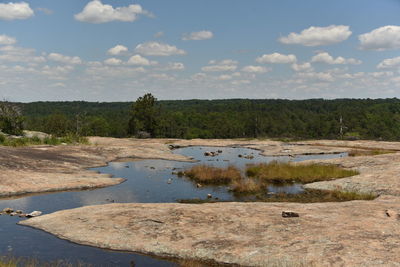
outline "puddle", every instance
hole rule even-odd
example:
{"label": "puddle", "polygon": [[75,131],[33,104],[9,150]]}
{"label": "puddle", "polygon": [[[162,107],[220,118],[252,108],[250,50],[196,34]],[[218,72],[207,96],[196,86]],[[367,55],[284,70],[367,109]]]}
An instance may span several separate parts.
{"label": "puddle", "polygon": [[[194,163],[157,160],[148,160],[129,162],[111,162],[108,166],[92,169],[104,173],[109,173],[116,177],[122,177],[128,180],[120,185],[89,191],[66,192],[29,196],[20,198],[0,200],[0,209],[8,207],[25,211],[41,210],[45,214],[65,209],[69,209],[89,205],[95,205],[115,202],[122,203],[128,203],[132,202],[147,203],[176,202],[180,199],[189,199],[198,198],[203,199],[209,194],[223,201],[241,200],[233,195],[226,186],[203,187],[197,188],[194,183],[185,178],[180,178],[171,173],[201,163],[220,167],[234,165],[244,169],[246,164],[251,163],[268,162],[272,160],[293,161],[299,161],[311,159],[332,158],[347,156],[345,153],[333,155],[310,155],[294,157],[267,157],[261,156],[259,151],[245,148],[188,147],[173,150],[173,152],[191,157],[199,161]],[[98,266],[129,266],[133,261],[138,266],[178,266],[173,262],[133,253],[124,253],[111,251],[74,244],[60,239],[41,231],[16,225],[20,218],[7,216],[0,216],[0,255],[6,255],[10,254],[17,257],[31,257],[43,261],[52,261],[63,259],[74,263],[80,261]],[[269,186],[268,191],[273,192],[299,193],[303,190],[299,184],[288,186]],[[223,151],[214,157],[204,156],[204,151]],[[244,156],[251,156],[255,158],[249,159]]]}

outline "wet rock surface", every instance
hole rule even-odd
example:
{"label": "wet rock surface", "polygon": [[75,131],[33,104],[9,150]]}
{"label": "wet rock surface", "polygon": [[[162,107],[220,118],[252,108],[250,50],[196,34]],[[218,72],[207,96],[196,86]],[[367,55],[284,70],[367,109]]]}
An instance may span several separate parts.
{"label": "wet rock surface", "polygon": [[[122,160],[153,159],[159,159],[183,161],[193,161],[193,159],[177,154],[173,154],[170,148],[193,146],[240,146],[264,150],[263,154],[276,155],[285,155],[284,148],[287,144],[275,141],[243,140],[202,140],[198,139],[190,140],[166,139],[126,139],[91,137],[89,142],[93,145],[68,146],[43,146],[21,147],[17,148],[0,146],[0,197],[4,197],[34,193],[73,190],[84,190],[108,186],[122,183],[125,179],[117,178],[112,178],[108,175],[87,170],[87,168],[106,165],[109,161]],[[324,147],[299,145],[291,149],[291,154],[304,154],[312,151],[316,153],[330,153],[347,151],[346,148]]]}

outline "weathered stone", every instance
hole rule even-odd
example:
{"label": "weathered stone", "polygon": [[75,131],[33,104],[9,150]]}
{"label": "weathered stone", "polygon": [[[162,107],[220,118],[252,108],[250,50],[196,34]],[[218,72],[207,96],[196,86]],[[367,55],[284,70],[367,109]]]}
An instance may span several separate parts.
{"label": "weathered stone", "polygon": [[4,208],[3,211],[3,213],[5,213],[9,214],[13,212],[14,210],[10,208]]}
{"label": "weathered stone", "polygon": [[287,218],[296,217],[300,217],[298,213],[289,211],[282,211],[282,217]]}
{"label": "weathered stone", "polygon": [[[388,218],[384,210],[400,210],[400,197],[384,196],[372,201],[356,201],[336,203],[220,203],[196,205],[167,203],[151,204],[112,204],[85,207],[57,212],[24,221],[20,223],[41,229],[73,242],[109,249],[147,253],[155,255],[210,260],[231,264],[238,264],[246,266],[283,266],[270,264],[270,260],[284,261],[291,258],[292,263],[285,266],[298,266],[293,264],[297,262],[306,262],[302,266],[314,266],[310,262],[319,263],[315,266],[397,266],[400,261],[400,248],[398,244],[400,237],[399,221]],[[281,217],[282,211],[295,211],[302,216],[293,219]]]}
{"label": "weathered stone", "polygon": [[27,219],[28,218],[37,217],[41,215],[43,213],[40,211],[34,211],[28,214],[26,214]]}

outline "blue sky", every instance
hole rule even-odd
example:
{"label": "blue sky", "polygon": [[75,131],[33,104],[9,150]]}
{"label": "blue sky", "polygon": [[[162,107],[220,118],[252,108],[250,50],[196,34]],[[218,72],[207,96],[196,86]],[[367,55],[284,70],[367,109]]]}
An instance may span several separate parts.
{"label": "blue sky", "polygon": [[160,99],[170,99],[273,98],[303,99],[310,98],[373,98],[400,97],[400,0],[372,0],[330,1],[312,0],[302,1],[290,0],[276,1],[254,0],[172,0],[120,1],[93,0],[38,0],[14,2],[0,0],[0,97],[13,101],[64,100],[109,101],[131,101],[149,91]]}

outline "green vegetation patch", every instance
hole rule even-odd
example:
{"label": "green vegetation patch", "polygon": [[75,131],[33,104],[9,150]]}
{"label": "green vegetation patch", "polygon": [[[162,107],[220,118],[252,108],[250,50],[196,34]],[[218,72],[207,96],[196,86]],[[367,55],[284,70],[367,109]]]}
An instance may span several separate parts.
{"label": "green vegetation patch", "polygon": [[302,193],[298,194],[294,194],[280,193],[266,196],[262,196],[258,195],[256,201],[267,202],[287,202],[306,203],[329,202],[341,202],[357,200],[374,200],[377,196],[376,194],[368,193],[364,193],[341,191],[337,190],[331,191],[325,190],[307,189]]}
{"label": "green vegetation patch", "polygon": [[295,182],[302,183],[310,183],[320,181],[330,180],[352,176],[359,174],[359,172],[355,170],[347,170],[334,165],[325,165],[312,163],[310,164],[296,164],[284,162],[272,161],[273,162],[253,165],[248,166],[246,170],[246,174],[251,177],[274,183],[291,183]]}
{"label": "green vegetation patch", "polygon": [[[375,199],[378,195],[371,193],[364,193],[341,191],[337,190],[333,191],[323,190],[310,189],[306,189],[304,192],[296,194],[283,193],[269,194],[259,192],[252,195],[244,194],[240,194],[236,196],[241,200],[239,201],[248,202],[283,202],[306,203],[334,202],[341,202],[357,200],[371,200]],[[200,204],[209,203],[224,202],[223,200],[213,199],[203,199],[196,198],[192,199],[181,199],[177,202],[185,204]]]}
{"label": "green vegetation patch", "polygon": [[0,145],[7,146],[17,147],[35,145],[50,145],[73,144],[89,144],[88,138],[71,134],[63,137],[48,137],[41,139],[37,137],[10,137],[0,134]]}
{"label": "green vegetation patch", "polygon": [[234,166],[229,166],[225,168],[220,168],[206,165],[202,164],[203,165],[197,165],[185,171],[184,174],[185,176],[194,181],[202,184],[211,185],[219,185],[228,184],[233,181],[241,179],[241,173],[239,169]]}

